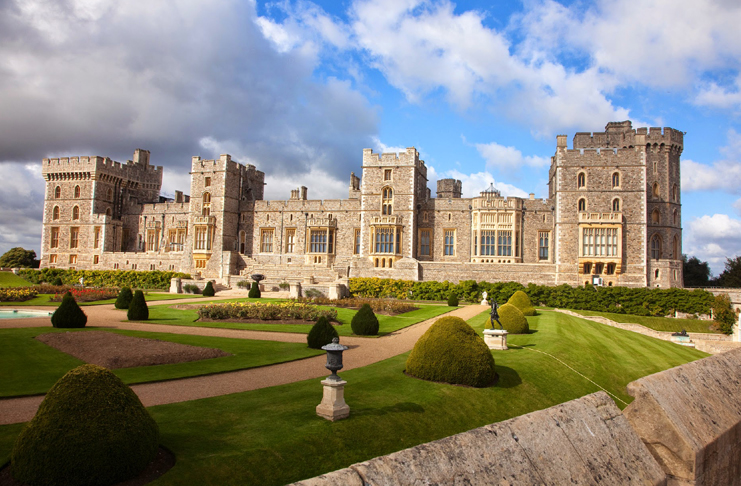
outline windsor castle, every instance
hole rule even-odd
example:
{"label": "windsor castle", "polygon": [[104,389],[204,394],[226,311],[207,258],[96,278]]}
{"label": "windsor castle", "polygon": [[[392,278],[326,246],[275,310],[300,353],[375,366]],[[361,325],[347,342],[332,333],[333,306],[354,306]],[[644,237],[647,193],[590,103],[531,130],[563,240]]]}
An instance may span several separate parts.
{"label": "windsor castle", "polygon": [[42,171],[46,184],[40,267],[95,269],[176,270],[225,283],[256,273],[265,274],[269,282],[305,280],[320,283],[362,277],[447,281],[478,280],[547,284],[682,287],[680,173],[683,133],[670,128],[633,128],[630,121],[608,123],[604,133],[576,133],[569,149],[566,135],[558,135],[550,167],[547,199],[504,197],[493,187],[472,198],[463,198],[460,180],[439,179],[434,197],[428,187],[427,168],[414,147],[396,155],[363,150],[361,178],[351,173],[347,200],[309,199],[307,187],[298,188],[285,200],[263,200],[264,174],[252,165],[243,165],[224,155],[215,161],[192,157],[190,194],[177,191],[173,199],[160,196],[163,168],[151,165],[149,151],[138,149],[126,164],[95,156],[44,159]]}

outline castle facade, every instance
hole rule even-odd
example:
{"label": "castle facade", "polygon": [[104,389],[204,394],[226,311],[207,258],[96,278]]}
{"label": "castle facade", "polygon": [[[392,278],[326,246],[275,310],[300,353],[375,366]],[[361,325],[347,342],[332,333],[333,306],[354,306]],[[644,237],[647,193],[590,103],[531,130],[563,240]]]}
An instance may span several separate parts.
{"label": "castle facade", "polygon": [[682,287],[680,159],[684,133],[670,128],[632,128],[631,121],[608,123],[604,133],[576,133],[570,150],[565,135],[559,135],[549,171],[548,199],[504,197],[493,187],[472,198],[461,198],[461,181],[450,179],[438,180],[436,198],[427,187],[427,168],[414,147],[398,154],[377,154],[363,149],[362,177],[351,174],[348,199],[329,200],[309,199],[307,187],[292,190],[289,200],[263,200],[264,174],[252,165],[241,165],[225,154],[215,161],[192,157],[190,195],[177,191],[174,200],[160,197],[163,169],[150,165],[149,151],[136,149],[133,159],[124,164],[101,157],[74,157],[42,160],[46,189],[42,233],[41,268],[176,270],[224,282],[255,273],[265,274],[269,282],[294,281],[333,282],[355,276],[457,282],[462,280],[511,281],[552,285],[596,283],[601,285]]}

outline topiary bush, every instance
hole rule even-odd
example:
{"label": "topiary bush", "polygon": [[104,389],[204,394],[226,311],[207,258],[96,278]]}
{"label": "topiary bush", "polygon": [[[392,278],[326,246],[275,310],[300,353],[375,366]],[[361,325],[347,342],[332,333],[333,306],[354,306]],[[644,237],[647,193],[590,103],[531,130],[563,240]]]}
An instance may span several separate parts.
{"label": "topiary bush", "polygon": [[137,290],[134,295],[130,304],[129,305],[127,315],[128,320],[135,321],[148,320],[149,313],[147,304],[144,297],[142,290]]}
{"label": "topiary bush", "polygon": [[249,298],[260,298],[261,294],[258,283],[255,281],[253,281],[249,292],[248,295]]}
{"label": "topiary bush", "polygon": [[125,287],[121,289],[114,305],[116,309],[128,309],[128,308],[133,297],[133,295],[130,287]]}
{"label": "topiary bush", "polygon": [[21,432],[16,440],[11,456],[11,475],[22,483],[38,485],[77,486],[111,485],[136,476],[156,457],[159,440],[159,429],[134,392],[110,371],[100,366],[85,364],[68,372],[48,392],[34,417]]}
{"label": "topiary bush", "polygon": [[495,365],[491,352],[480,336],[460,317],[448,316],[438,320],[419,338],[406,362],[406,373],[415,377],[432,381],[466,385],[476,387],[484,387],[489,385],[495,380]]}
{"label": "topiary bush", "polygon": [[454,293],[451,293],[448,298],[447,301],[447,305],[453,307],[457,307],[459,304],[458,296]]}
{"label": "topiary bush", "polygon": [[63,284],[61,277],[57,277],[52,280],[51,285],[58,286],[62,286]]}
{"label": "topiary bush", "polygon": [[208,281],[205,286],[203,290],[202,295],[205,297],[212,297],[216,294],[211,281]]}
{"label": "topiary bush", "polygon": [[85,327],[87,320],[87,316],[81,309],[70,292],[67,292],[64,296],[59,306],[51,317],[51,322],[54,328],[80,328]]}
{"label": "topiary bush", "polygon": [[371,307],[367,303],[362,306],[352,319],[351,326],[353,333],[357,335],[377,335],[379,328],[379,322]]}
{"label": "topiary bush", "polygon": [[508,303],[498,307],[499,319],[504,329],[513,334],[525,334],[529,333],[529,325],[523,313],[518,308],[511,304]]}
{"label": "topiary bush", "polygon": [[310,331],[307,337],[308,347],[315,349],[321,349],[321,347],[330,343],[334,337],[339,337],[336,330],[324,316],[321,316],[313,326]]}
{"label": "topiary bush", "polygon": [[525,292],[521,291],[516,291],[512,296],[507,302],[507,303],[515,306],[522,312],[524,316],[535,316],[536,312],[528,296]]}

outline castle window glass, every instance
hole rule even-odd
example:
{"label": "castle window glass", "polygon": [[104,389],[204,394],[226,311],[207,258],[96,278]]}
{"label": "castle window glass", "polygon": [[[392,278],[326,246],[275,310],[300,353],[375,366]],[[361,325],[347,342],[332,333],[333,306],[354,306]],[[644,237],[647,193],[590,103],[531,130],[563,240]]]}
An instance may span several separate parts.
{"label": "castle window glass", "polygon": [[512,232],[508,230],[506,231],[498,231],[498,256],[512,256]]}
{"label": "castle window glass", "polygon": [[672,188],[672,199],[674,202],[678,202],[679,199],[678,194],[678,187],[675,183]]}
{"label": "castle window glass", "polygon": [[57,199],[61,198],[61,188],[60,186],[56,186],[54,191],[54,195],[55,199]]}
{"label": "castle window glass", "polygon": [[53,220],[58,220],[60,217],[60,208],[57,206],[56,206],[53,208],[52,217]]}
{"label": "castle window glass", "polygon": [[650,253],[651,259],[657,260],[661,258],[661,237],[657,234],[652,237],[650,244]]}
{"label": "castle window glass", "polygon": [[96,226],[95,228],[94,226],[94,241],[93,248],[97,249],[98,247],[99,249],[100,243],[101,227]]}
{"label": "castle window glass", "polygon": [[496,255],[496,242],[495,231],[491,230],[482,230],[481,233],[480,243],[480,247],[479,256],[491,256]]}
{"label": "castle window glass", "polygon": [[207,187],[211,186],[211,177],[205,177],[204,184],[205,187]]}
{"label": "castle window glass", "polygon": [[616,172],[612,174],[612,188],[618,188],[620,185],[620,174],[617,172]]}
{"label": "castle window glass", "polygon": [[394,243],[395,241],[395,229],[391,227],[379,227],[375,229],[375,253],[395,253]]}
{"label": "castle window glass", "polygon": [[57,254],[51,254],[49,257],[49,263],[52,264],[56,264],[58,260],[57,259]]}
{"label": "castle window glass", "polygon": [[264,253],[269,253],[273,252],[274,229],[261,229],[261,246],[260,251]]}
{"label": "castle window glass", "polygon": [[158,251],[159,235],[159,231],[155,229],[147,230],[147,251]]}
{"label": "castle window glass", "polygon": [[195,229],[195,250],[203,250],[207,251],[211,250],[211,228],[207,226],[196,226]]}
{"label": "castle window glass", "polygon": [[680,259],[679,248],[679,240],[676,234],[673,238],[672,245],[672,255],[673,259],[678,260]]}
{"label": "castle window glass", "polygon": [[382,192],[382,215],[392,215],[393,197],[393,190],[389,187],[385,187]]}
{"label": "castle window glass", "polygon": [[70,230],[70,248],[78,248],[79,240],[79,227],[71,227]]}
{"label": "castle window glass", "polygon": [[550,232],[539,232],[539,260],[548,260],[549,256],[549,240]]}
{"label": "castle window glass", "polygon": [[80,198],[81,194],[81,189],[79,185],[76,185],[74,189],[74,198]]}
{"label": "castle window glass", "polygon": [[619,212],[620,210],[620,199],[616,198],[612,200],[612,211],[615,212]]}
{"label": "castle window glass", "polygon": [[296,229],[286,229],[286,250],[285,248],[286,253],[294,253],[295,249],[295,241]]}
{"label": "castle window glass", "polygon": [[431,229],[420,229],[420,256],[430,256],[431,254],[430,240],[431,236]]}
{"label": "castle window glass", "polygon": [[78,220],[80,215],[80,211],[78,206],[74,206],[72,212],[72,219],[74,220]]}
{"label": "castle window glass", "polygon": [[586,200],[583,198],[578,200],[578,211],[582,212],[586,211]]}
{"label": "castle window glass", "polygon": [[586,184],[586,175],[584,172],[580,172],[577,177],[577,185],[578,189],[585,188]]}
{"label": "castle window glass", "polygon": [[388,181],[392,180],[392,169],[385,169],[384,172],[384,181]]}
{"label": "castle window glass", "polygon": [[77,264],[77,255],[75,254],[71,254],[73,255],[69,255],[69,264]]}
{"label": "castle window glass", "polygon": [[93,264],[99,264],[99,255],[94,255],[93,260]]}
{"label": "castle window glass", "polygon": [[444,232],[444,256],[455,256],[455,229],[445,229]]}
{"label": "castle window glass", "polygon": [[361,238],[360,234],[360,230],[361,229],[357,228],[354,231],[354,239],[353,250],[353,254],[360,254]]}
{"label": "castle window glass", "polygon": [[324,229],[316,229],[310,231],[310,240],[309,253],[327,253],[328,241],[328,233],[332,230]]}

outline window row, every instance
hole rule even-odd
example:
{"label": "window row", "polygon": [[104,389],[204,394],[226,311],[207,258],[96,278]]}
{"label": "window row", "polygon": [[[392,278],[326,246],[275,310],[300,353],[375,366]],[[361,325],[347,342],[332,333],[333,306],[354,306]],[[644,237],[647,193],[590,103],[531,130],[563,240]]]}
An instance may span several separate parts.
{"label": "window row", "polygon": [[680,251],[680,244],[679,237],[675,234],[672,239],[671,255],[665,255],[663,248],[664,244],[662,236],[658,233],[651,236],[649,247],[650,258],[656,260],[664,258],[669,258],[677,260],[681,258]]}
{"label": "window row", "polygon": [[[73,188],[73,198],[78,199],[81,197],[81,186],[77,185]],[[62,190],[61,186],[56,186],[54,190],[54,199],[62,199]],[[112,188],[108,188],[106,191],[106,196],[105,200],[111,202],[113,201],[113,195],[114,193]]]}
{"label": "window row", "polygon": [[[579,172],[577,176],[577,189],[586,189],[587,185],[587,176],[585,172]],[[611,188],[615,189],[620,188],[621,184],[621,176],[620,172],[613,172],[611,176]]]}
{"label": "window row", "polygon": [[[612,212],[621,212],[621,202],[620,198],[614,198],[611,203],[611,208]],[[577,208],[579,212],[586,212],[588,207],[586,198],[579,198]]]}

